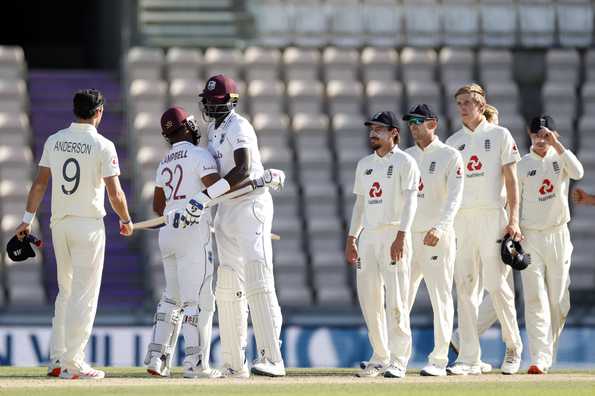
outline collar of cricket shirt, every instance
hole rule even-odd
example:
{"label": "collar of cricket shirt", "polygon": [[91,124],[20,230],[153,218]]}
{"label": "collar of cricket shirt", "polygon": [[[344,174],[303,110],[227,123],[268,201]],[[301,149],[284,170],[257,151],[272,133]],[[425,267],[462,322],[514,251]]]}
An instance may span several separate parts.
{"label": "collar of cricket shirt", "polygon": [[555,155],[556,153],[555,149],[551,146],[548,149],[545,156],[543,157],[542,157],[534,152],[533,150],[533,146],[531,146],[529,152],[530,156],[534,159],[539,161],[543,161],[547,158]]}
{"label": "collar of cricket shirt", "polygon": [[426,154],[434,151],[439,148],[442,144],[442,143],[438,137],[439,136],[434,136],[434,139],[423,149],[421,149],[416,143],[415,147],[422,153]]}
{"label": "collar of cricket shirt", "polygon": [[376,152],[375,150],[373,153],[375,161],[376,160],[381,161],[389,159],[395,152],[399,150],[399,148],[396,144],[391,150],[387,152],[384,156],[380,157]]}
{"label": "collar of cricket shirt", "polygon": [[72,122],[69,128],[77,131],[93,133],[97,133],[97,129],[92,125],[87,123],[82,123]]}
{"label": "collar of cricket shirt", "polygon": [[471,130],[463,123],[463,131],[467,134],[471,135],[475,135],[484,131],[490,125],[487,121],[484,116],[482,116],[482,120],[478,125],[473,131]]}

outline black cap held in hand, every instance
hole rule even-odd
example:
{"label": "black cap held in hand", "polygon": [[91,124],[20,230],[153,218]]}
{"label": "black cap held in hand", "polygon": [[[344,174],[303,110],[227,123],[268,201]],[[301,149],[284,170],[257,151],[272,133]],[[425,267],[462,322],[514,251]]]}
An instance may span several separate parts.
{"label": "black cap held in hand", "polygon": [[511,266],[514,270],[523,270],[529,266],[530,262],[530,255],[525,254],[520,242],[515,241],[511,238],[509,234],[506,234],[501,242],[501,258],[503,262],[507,265]]}
{"label": "black cap held in hand", "polygon": [[556,131],[555,123],[552,117],[548,115],[541,115],[533,118],[530,123],[529,128],[532,133],[537,133],[543,128],[547,128],[552,131]]}
{"label": "black cap held in hand", "polygon": [[11,238],[7,244],[6,248],[8,256],[12,261],[17,262],[23,261],[30,257],[34,257],[37,255],[30,244],[34,244],[39,247],[43,246],[42,245],[42,241],[38,239],[33,235],[29,234],[20,241],[16,235]]}
{"label": "black cap held in hand", "polygon": [[378,125],[390,128],[399,128],[399,122],[395,114],[391,111],[381,111],[383,112],[378,112],[374,114],[371,118],[364,123],[365,126]]}

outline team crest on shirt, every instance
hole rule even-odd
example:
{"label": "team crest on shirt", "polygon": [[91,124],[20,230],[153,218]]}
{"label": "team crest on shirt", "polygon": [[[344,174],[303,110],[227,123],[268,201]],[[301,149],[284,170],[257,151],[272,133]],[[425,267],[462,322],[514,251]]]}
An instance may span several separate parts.
{"label": "team crest on shirt", "polygon": [[560,167],[558,161],[553,161],[553,170],[555,174],[560,174]]}
{"label": "team crest on shirt", "polygon": [[433,160],[430,164],[429,168],[429,172],[430,174],[434,174],[436,170],[436,162],[434,161]]}
{"label": "team crest on shirt", "polygon": [[386,178],[387,176],[387,178],[391,178],[393,174],[393,165],[390,165],[387,170]]}
{"label": "team crest on shirt", "polygon": [[219,143],[220,145],[223,144],[223,143],[225,139],[225,133],[222,133],[220,138]]}
{"label": "team crest on shirt", "polygon": [[490,139],[485,139],[484,142],[484,148],[486,152],[489,152],[491,149],[491,143]]}

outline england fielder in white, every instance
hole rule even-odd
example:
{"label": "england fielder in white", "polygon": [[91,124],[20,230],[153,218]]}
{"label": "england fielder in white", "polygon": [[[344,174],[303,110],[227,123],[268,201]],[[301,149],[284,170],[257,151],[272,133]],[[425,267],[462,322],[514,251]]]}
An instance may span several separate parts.
{"label": "england fielder in white", "polygon": [[[489,292],[501,325],[503,339],[506,344],[506,353],[501,367],[503,374],[514,374],[519,370],[522,348],[522,344],[517,322],[513,291],[506,280],[510,270],[500,259],[498,242],[506,233],[519,240],[522,236],[518,224],[518,190],[516,172],[516,163],[520,158],[517,147],[510,133],[507,129],[488,123],[483,115],[486,103],[484,90],[477,83],[462,86],[455,94],[458,110],[464,126],[445,142],[460,151],[465,164],[464,171],[465,183],[461,207],[455,219],[455,229],[457,240],[457,255],[454,274],[458,300],[458,319],[461,345],[456,364],[446,370],[453,375],[481,374],[481,355],[477,325],[479,305],[483,287]],[[508,205],[509,217],[503,208]]]}
{"label": "england fielder in white", "polygon": [[[180,220],[173,219],[159,231],[159,244],[162,256],[166,283],[166,288],[158,305],[154,323],[153,334],[145,362],[148,366],[147,370],[151,375],[168,376],[180,324],[185,342],[184,378],[220,378],[222,373],[209,367],[212,322],[215,306],[212,288],[213,260],[210,228],[211,224],[210,208],[202,214],[202,222],[188,230],[182,229]],[[157,168],[153,208],[160,215],[184,210],[188,198],[213,185],[220,179],[216,162],[207,150],[198,146],[199,132],[193,117],[180,107],[173,107],[164,112],[161,118],[162,134],[171,147]]]}
{"label": "england fielder in white", "polygon": [[105,241],[105,231],[103,221],[105,215],[104,198],[106,186],[111,206],[120,218],[120,234],[132,235],[133,227],[127,207],[125,195],[121,188],[118,176],[120,172],[117,155],[114,144],[98,133],[97,129],[103,114],[103,96],[99,91],[90,89],[76,92],[73,101],[76,120],[67,128],[59,131],[47,138],[39,165],[38,174],[29,193],[24,217],[16,232],[20,238],[30,232],[31,223],[43,197],[51,176],[52,180],[51,219],[52,238],[56,259],[59,292],[55,302],[55,314],[53,318],[48,375],[65,379],[100,379],[106,375],[103,371],[94,369],[84,361],[84,351],[90,335],[96,311],[104,259]]}
{"label": "england fielder in white", "polygon": [[[478,319],[477,323],[479,336],[485,333],[498,319],[497,314],[492,303],[490,296],[485,292],[481,303],[478,312]],[[499,125],[499,114],[497,109],[489,104],[486,104],[483,115],[485,116],[487,122],[495,125]],[[451,345],[457,355],[460,347],[460,339],[458,329],[454,329],[451,340]],[[492,368],[491,364],[480,360],[480,366],[482,373],[492,372]],[[510,271],[507,280],[511,290],[514,290],[514,282],[513,271]]]}
{"label": "england fielder in white", "polygon": [[[273,210],[272,198],[267,188],[262,188],[237,199],[219,204],[214,224],[220,265],[217,274],[216,298],[225,377],[247,378],[249,374],[245,354],[247,342],[247,306],[250,312],[260,357],[252,364],[252,374],[271,376],[285,376],[285,369],[280,348],[280,336],[282,319],[274,285],[271,237]],[[197,222],[204,204],[214,197],[212,193],[221,194],[248,178],[252,179],[265,178],[271,187],[283,186],[284,174],[280,171],[265,171],[261,162],[255,131],[248,121],[234,110],[239,97],[235,81],[223,75],[217,75],[210,78],[200,96],[202,100],[200,104],[203,114],[211,121],[208,125],[208,148],[217,162],[222,179],[207,191],[196,196],[188,202],[186,214],[193,222]]]}
{"label": "england fielder in white", "polygon": [[411,354],[411,336],[408,301],[411,252],[411,228],[417,205],[417,188],[419,180],[419,171],[414,159],[397,147],[399,137],[398,120],[391,111],[375,113],[365,124],[369,129],[369,141],[374,153],[361,159],[357,164],[354,188],[356,196],[345,252],[346,259],[349,263],[357,265],[357,288],[360,305],[367,327],[373,354],[368,363],[357,375],[361,377],[374,377],[381,374],[390,378],[401,378],[405,376],[407,364]]}
{"label": "england fielder in white", "polygon": [[570,219],[568,196],[570,179],[580,180],[584,173],[583,167],[575,155],[563,146],[551,117],[542,115],[534,118],[530,123],[529,132],[532,144],[530,152],[521,159],[518,166],[521,201],[521,215],[520,224],[524,237],[523,246],[526,253],[530,255],[530,265],[521,272],[525,306],[525,316],[531,363],[528,374],[545,374],[555,361],[557,344],[570,308],[569,288],[570,284],[569,272],[571,263],[572,245],[567,224]]}
{"label": "england fielder in white", "polygon": [[418,206],[412,227],[413,251],[410,274],[411,278],[408,303],[411,310],[421,279],[425,279],[431,302],[434,316],[434,349],[428,359],[428,363],[419,373],[423,376],[446,376],[446,367],[448,363],[448,350],[453,328],[454,312],[452,293],[456,247],[453,222],[462,200],[463,185],[462,170],[463,162],[460,153],[455,149],[441,142],[435,134],[438,124],[438,118],[428,105],[422,104],[412,107],[403,119],[408,125],[416,144],[405,151],[414,158],[421,172],[417,195]]}

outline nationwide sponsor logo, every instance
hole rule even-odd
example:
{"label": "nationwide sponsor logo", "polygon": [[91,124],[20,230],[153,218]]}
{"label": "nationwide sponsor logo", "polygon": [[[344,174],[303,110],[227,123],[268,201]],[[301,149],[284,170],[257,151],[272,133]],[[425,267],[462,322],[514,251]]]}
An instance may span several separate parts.
{"label": "nationwide sponsor logo", "polygon": [[373,171],[373,169],[368,169],[366,170],[365,170],[364,174],[367,175],[371,175]]}
{"label": "nationwide sponsor logo", "polygon": [[536,170],[532,170],[528,171],[527,175],[528,177],[533,176],[537,175],[536,174]]}
{"label": "nationwide sponsor logo", "polygon": [[429,172],[430,174],[434,174],[436,170],[436,162],[434,161],[433,160],[430,164],[429,168]]}
{"label": "nationwide sponsor logo", "polygon": [[481,170],[483,165],[482,164],[477,155],[472,155],[469,160],[467,164],[467,170],[470,172],[479,171]]}
{"label": "nationwide sponsor logo", "polygon": [[374,182],[372,185],[371,189],[369,191],[369,197],[372,198],[378,198],[382,197],[383,192],[379,182]]}
{"label": "nationwide sponsor logo", "polygon": [[[554,186],[552,182],[548,179],[544,179],[541,186],[538,191],[541,196],[544,196],[550,194],[554,191]],[[542,198],[539,199],[542,200]]]}
{"label": "nationwide sponsor logo", "polygon": [[422,178],[420,177],[418,184],[418,190],[417,197],[420,198],[424,198],[425,194],[422,192],[424,188],[424,184]]}
{"label": "nationwide sponsor logo", "polygon": [[486,152],[489,152],[491,149],[491,143],[490,139],[485,139],[484,142],[484,148]]}

